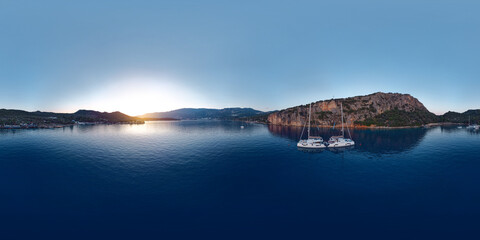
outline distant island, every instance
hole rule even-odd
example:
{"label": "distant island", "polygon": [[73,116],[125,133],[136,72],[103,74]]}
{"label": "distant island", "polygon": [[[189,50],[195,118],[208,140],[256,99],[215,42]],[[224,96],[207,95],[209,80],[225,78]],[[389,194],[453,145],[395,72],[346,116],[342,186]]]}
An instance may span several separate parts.
{"label": "distant island", "polygon": [[[74,113],[30,112],[19,110],[0,109],[0,128],[45,128],[60,127],[77,124],[93,124],[97,123],[110,124],[142,124],[146,121],[164,121],[210,119],[243,121],[285,126],[304,126],[307,120],[309,104],[306,104],[277,111],[265,112],[249,108],[228,108],[220,109],[198,108],[184,108],[171,111],[150,113],[135,117],[119,112],[101,112],[90,110],[80,110]],[[433,114],[416,98],[408,94],[378,92],[368,95],[319,101],[312,103],[312,114],[311,125],[319,127],[331,127],[341,122],[340,106],[342,105],[345,117],[345,121],[348,126],[358,128],[413,127],[452,124],[463,124],[480,122],[480,110],[469,110],[463,113],[450,112],[440,115]]]}
{"label": "distant island", "polygon": [[[340,107],[342,104],[346,123],[351,127],[361,128],[372,127],[408,127],[453,124],[467,124],[470,118],[472,123],[480,121],[480,110],[470,110],[463,113],[448,112],[443,115],[437,115],[431,112],[416,98],[408,94],[378,92],[369,95],[319,101],[312,103],[312,118],[311,123],[313,126],[326,127],[330,127],[341,122],[340,117]],[[264,121],[270,124],[288,126],[304,126],[307,120],[309,105],[308,104],[285,109],[269,114]]]}
{"label": "distant island", "polygon": [[185,120],[208,119],[234,120],[245,118],[250,118],[267,114],[270,112],[264,112],[250,108],[226,108],[220,109],[198,108],[181,108],[183,109],[172,110],[174,111],[161,112],[149,113],[137,117],[144,119],[153,118],[169,118]]}

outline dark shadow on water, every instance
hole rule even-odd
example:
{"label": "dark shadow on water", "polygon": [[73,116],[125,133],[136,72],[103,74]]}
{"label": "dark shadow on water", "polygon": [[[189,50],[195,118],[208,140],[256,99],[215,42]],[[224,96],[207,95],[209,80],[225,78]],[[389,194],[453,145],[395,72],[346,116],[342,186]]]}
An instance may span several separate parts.
{"label": "dark shadow on water", "polygon": [[302,152],[309,153],[321,153],[327,151],[329,151],[325,148],[321,149],[313,149],[303,148],[297,147],[298,150]]}
{"label": "dark shadow on water", "polygon": [[355,149],[355,146],[350,146],[348,147],[334,148],[330,148],[314,149],[302,148],[298,147],[298,150],[302,152],[309,153],[316,153],[331,152],[336,154],[341,153],[343,153],[347,151]]}
{"label": "dark shadow on water", "polygon": [[[405,129],[351,129],[352,138],[356,144],[353,148],[357,151],[361,151],[373,153],[397,153],[407,151],[417,146],[422,140],[430,129],[422,128],[409,128]],[[299,140],[302,133],[302,127],[289,127],[273,125],[269,125],[268,129],[272,135],[284,138],[287,138],[295,142]],[[315,128],[311,130],[311,135],[319,135],[326,141],[332,136],[339,134],[338,129],[324,128]],[[339,148],[332,151],[343,152],[350,149],[341,149]],[[306,129],[302,137],[306,138]]]}
{"label": "dark shadow on water", "polygon": [[374,153],[397,153],[407,151],[412,149],[416,147],[420,143],[430,129],[420,128],[410,128],[406,129],[377,129],[355,130],[354,138],[357,144],[357,149],[361,151],[366,151]]}
{"label": "dark shadow on water", "polygon": [[349,151],[355,149],[355,146],[347,146],[349,147],[333,148],[328,148],[329,151],[334,153],[336,154],[343,153],[347,151]]}

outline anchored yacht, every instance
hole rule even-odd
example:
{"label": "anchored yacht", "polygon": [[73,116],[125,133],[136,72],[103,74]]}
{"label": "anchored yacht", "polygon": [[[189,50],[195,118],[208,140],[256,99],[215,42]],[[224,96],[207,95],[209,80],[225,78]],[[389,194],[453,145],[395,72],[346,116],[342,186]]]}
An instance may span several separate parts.
{"label": "anchored yacht", "polygon": [[355,142],[352,140],[348,138],[344,138],[343,136],[333,136],[329,139],[328,144],[328,148],[346,147],[355,145]]}
{"label": "anchored yacht", "polygon": [[[308,122],[308,126],[307,135],[308,135],[307,139],[302,139],[297,143],[297,147],[301,148],[318,149],[326,148],[326,145],[325,145],[322,137],[318,136],[311,136],[310,134],[310,130],[311,110],[311,105],[310,103],[309,111]],[[302,133],[300,138],[302,138],[305,127],[305,124],[303,130],[302,128]]]}
{"label": "anchored yacht", "polygon": [[331,148],[346,147],[355,145],[355,143],[351,138],[350,132],[347,124],[347,130],[350,138],[345,138],[344,129],[344,123],[343,106],[341,102],[341,112],[342,130],[341,128],[342,135],[338,136],[331,136],[328,142],[328,147]]}
{"label": "anchored yacht", "polygon": [[479,130],[480,128],[480,126],[476,124],[471,124],[470,117],[469,115],[469,124],[466,128],[466,129],[470,129]]}

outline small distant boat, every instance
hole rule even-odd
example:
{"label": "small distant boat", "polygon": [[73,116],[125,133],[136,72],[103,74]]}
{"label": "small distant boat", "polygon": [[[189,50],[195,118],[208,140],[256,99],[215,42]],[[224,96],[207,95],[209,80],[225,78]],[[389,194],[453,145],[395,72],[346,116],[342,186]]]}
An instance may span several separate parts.
{"label": "small distant boat", "polygon": [[240,126],[241,129],[245,129],[244,128],[243,124],[242,126]]}
{"label": "small distant boat", "polygon": [[328,147],[331,148],[336,148],[353,146],[356,144],[355,143],[351,138],[351,137],[350,133],[348,129],[348,125],[347,124],[347,129],[350,138],[345,138],[344,129],[344,125],[343,106],[341,102],[341,112],[342,130],[341,128],[342,135],[340,136],[331,136],[328,142]]}
{"label": "small distant boat", "polygon": [[479,130],[480,128],[480,126],[475,124],[474,126],[473,124],[473,129],[475,130]]}
{"label": "small distant boat", "polygon": [[471,124],[471,120],[469,115],[469,125],[465,128],[469,129],[478,130],[480,129],[480,126],[476,124]]}
{"label": "small distant boat", "polygon": [[[326,145],[325,145],[322,137],[318,136],[311,136],[310,134],[310,130],[311,110],[311,103],[309,109],[308,126],[307,135],[308,135],[307,139],[302,139],[297,143],[297,147],[302,148],[315,149],[319,149],[326,148]],[[302,138],[305,127],[304,125],[300,139],[301,138]]]}
{"label": "small distant boat", "polygon": [[95,125],[95,123],[91,122],[77,122],[78,125]]}
{"label": "small distant boat", "polygon": [[466,127],[466,129],[475,130],[479,130],[480,128],[480,126],[475,124],[474,125],[470,125]]}

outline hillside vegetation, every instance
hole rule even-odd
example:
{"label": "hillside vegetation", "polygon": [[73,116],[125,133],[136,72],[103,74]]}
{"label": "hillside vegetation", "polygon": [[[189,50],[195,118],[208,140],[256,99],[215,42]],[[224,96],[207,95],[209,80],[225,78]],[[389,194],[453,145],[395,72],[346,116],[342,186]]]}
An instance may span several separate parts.
{"label": "hillside vegetation", "polygon": [[40,124],[69,124],[77,122],[91,122],[114,123],[140,123],[144,121],[141,119],[129,116],[120,112],[113,112],[111,113],[88,110],[80,110],[74,113],[56,113],[35,111],[37,112],[31,112],[20,110],[0,109],[0,125],[14,125],[27,123]]}
{"label": "hillside vegetation", "polygon": [[373,126],[371,125],[378,126],[400,127],[405,126],[421,126],[429,123],[433,123],[438,122],[440,118],[436,115],[430,112],[426,111],[417,111],[409,112],[402,110],[395,109],[393,110],[389,110],[382,113],[373,117],[368,118],[363,121],[356,121],[355,124],[358,125]]}

